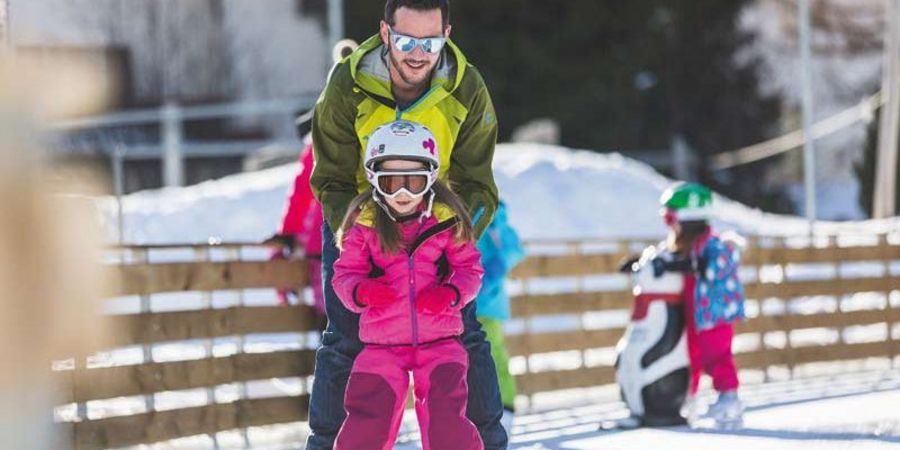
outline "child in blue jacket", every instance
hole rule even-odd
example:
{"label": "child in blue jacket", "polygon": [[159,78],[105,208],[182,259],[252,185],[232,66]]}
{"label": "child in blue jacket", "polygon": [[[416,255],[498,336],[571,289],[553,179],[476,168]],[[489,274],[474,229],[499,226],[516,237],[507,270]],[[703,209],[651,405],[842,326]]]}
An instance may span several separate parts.
{"label": "child in blue jacket", "polygon": [[518,236],[509,223],[505,204],[500,202],[494,218],[483,236],[477,243],[477,247],[481,253],[484,270],[481,289],[476,299],[477,317],[483,328],[491,345],[491,352],[496,365],[504,412],[502,421],[505,429],[510,433],[514,411],[514,402],[517,390],[514,377],[509,373],[509,356],[503,333],[503,323],[510,318],[510,300],[504,289],[504,284],[507,275],[525,256],[525,251]]}

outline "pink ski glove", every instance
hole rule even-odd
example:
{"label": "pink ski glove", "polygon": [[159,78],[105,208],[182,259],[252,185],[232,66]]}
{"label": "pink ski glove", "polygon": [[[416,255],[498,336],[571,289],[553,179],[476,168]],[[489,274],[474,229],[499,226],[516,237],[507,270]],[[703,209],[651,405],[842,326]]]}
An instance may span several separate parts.
{"label": "pink ski glove", "polygon": [[451,285],[447,284],[443,285],[438,285],[427,288],[419,293],[416,299],[416,308],[420,313],[424,312],[436,314],[456,305],[459,301],[459,293],[457,289]]}
{"label": "pink ski glove", "polygon": [[395,302],[399,297],[394,288],[382,282],[375,279],[366,279],[358,284],[354,291],[354,301],[359,305],[365,307],[374,307],[383,306]]}

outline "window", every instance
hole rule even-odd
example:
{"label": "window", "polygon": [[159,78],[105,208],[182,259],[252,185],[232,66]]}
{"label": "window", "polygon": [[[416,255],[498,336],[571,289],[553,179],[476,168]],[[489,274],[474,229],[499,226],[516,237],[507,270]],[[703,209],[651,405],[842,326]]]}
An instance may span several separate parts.
{"label": "window", "polygon": [[297,14],[305,18],[318,19],[324,21],[327,13],[328,1],[326,0],[296,0],[296,10]]}

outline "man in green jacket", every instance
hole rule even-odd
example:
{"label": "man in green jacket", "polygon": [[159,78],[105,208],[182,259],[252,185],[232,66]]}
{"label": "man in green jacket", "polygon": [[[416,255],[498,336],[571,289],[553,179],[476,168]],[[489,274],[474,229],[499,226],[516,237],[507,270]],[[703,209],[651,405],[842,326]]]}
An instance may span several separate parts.
{"label": "man in green jacket", "polygon": [[[326,223],[323,228],[323,278],[328,325],[317,353],[309,416],[311,433],[306,445],[309,450],[330,449],[345,417],[343,406],[345,388],[354,359],[362,348],[358,333],[358,316],[343,307],[332,287],[333,265],[339,253],[334,245],[333,232],[340,224],[352,199],[368,187],[362,165],[367,138],[378,126],[400,118],[425,124],[437,137],[441,161],[439,177],[446,179],[467,204],[479,237],[491,221],[499,201],[491,167],[497,135],[497,122],[488,91],[480,74],[448,38],[450,33],[448,0],[387,0],[379,34],[362,43],[356,51],[333,67],[326,87],[315,107],[312,126],[313,146],[316,164],[310,182],[322,206]],[[507,436],[500,423],[502,410],[495,368],[484,333],[476,319],[474,302],[462,310],[465,328],[462,338],[470,357],[468,416],[477,427],[488,450],[507,448]]]}

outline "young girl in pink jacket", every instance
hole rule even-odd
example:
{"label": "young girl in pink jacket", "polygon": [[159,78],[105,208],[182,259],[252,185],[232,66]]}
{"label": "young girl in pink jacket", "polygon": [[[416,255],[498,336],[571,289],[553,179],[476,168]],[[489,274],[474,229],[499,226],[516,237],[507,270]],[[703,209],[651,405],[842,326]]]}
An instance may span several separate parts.
{"label": "young girl in pink jacket", "polygon": [[482,270],[470,219],[461,200],[437,179],[439,160],[434,135],[422,125],[406,121],[395,121],[376,129],[366,142],[364,161],[366,176],[372,187],[352,201],[337,237],[342,252],[334,267],[333,287],[346,308],[360,314],[360,337],[365,346],[353,365],[345,396],[346,419],[337,436],[335,449],[391,449],[396,439],[406,400],[410,371],[414,380],[415,407],[425,450],[481,450],[483,445],[476,428],[466,416],[468,356],[459,338],[464,328],[460,311],[479,291]]}

